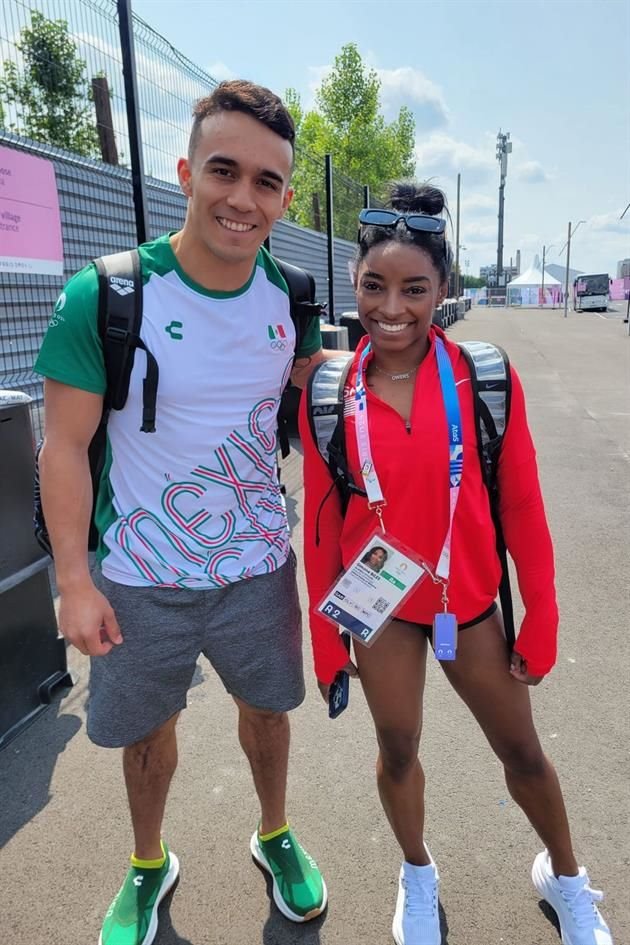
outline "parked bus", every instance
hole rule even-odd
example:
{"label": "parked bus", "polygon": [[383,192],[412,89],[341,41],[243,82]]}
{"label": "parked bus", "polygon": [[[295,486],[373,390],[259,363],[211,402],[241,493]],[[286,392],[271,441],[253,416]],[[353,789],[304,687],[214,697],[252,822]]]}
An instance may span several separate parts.
{"label": "parked bus", "polygon": [[608,307],[610,280],[608,274],[602,273],[598,274],[581,274],[573,282],[573,303],[575,311],[597,311],[606,312]]}

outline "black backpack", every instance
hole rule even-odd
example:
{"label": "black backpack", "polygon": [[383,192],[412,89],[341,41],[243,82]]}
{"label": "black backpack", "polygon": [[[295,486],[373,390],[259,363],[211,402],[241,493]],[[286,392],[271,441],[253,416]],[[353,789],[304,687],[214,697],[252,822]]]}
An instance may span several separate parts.
{"label": "black backpack", "polygon": [[[88,449],[90,471],[95,504],[105,459],[106,429],[110,410],[120,410],[125,406],[136,349],[145,350],[147,364],[143,387],[141,432],[150,433],[156,430],[156,406],[160,367],[140,337],[143,287],[139,253],[136,249],[98,258],[94,261],[98,278],[98,332],[102,343],[107,382],[102,418]],[[325,307],[315,301],[315,279],[309,272],[272,257],[289,289],[290,311],[296,334],[295,350],[298,351],[305,334],[313,319],[319,321]],[[38,463],[41,442],[36,450],[34,500],[34,532],[40,546],[52,557],[52,551],[42,507]],[[278,440],[283,458],[289,454],[288,415],[281,403],[278,418]],[[91,552],[97,549],[99,536],[95,526],[93,505],[87,546]]]}
{"label": "black backpack", "polygon": [[[484,342],[460,342],[459,346],[468,364],[473,394],[478,451],[484,483],[488,491],[491,511],[496,537],[496,545],[502,568],[499,592],[507,641],[511,650],[516,640],[506,547],[499,514],[498,466],[503,439],[509,418],[511,401],[511,379],[508,356],[501,348]],[[324,362],[315,369],[307,384],[307,411],[312,438],[329,469],[332,480],[339,492],[342,510],[344,514],[352,494],[366,497],[365,491],[355,483],[348,468],[346,453],[344,418],[344,391],[353,356],[349,355]]]}

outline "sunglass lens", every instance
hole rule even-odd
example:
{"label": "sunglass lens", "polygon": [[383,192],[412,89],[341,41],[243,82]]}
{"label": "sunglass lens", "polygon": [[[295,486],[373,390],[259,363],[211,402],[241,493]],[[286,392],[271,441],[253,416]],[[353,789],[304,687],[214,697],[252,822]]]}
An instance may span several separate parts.
{"label": "sunglass lens", "polygon": [[422,214],[410,215],[406,217],[406,222],[408,227],[413,230],[436,233],[441,233],[445,231],[446,222],[442,219]]}
{"label": "sunglass lens", "polygon": [[389,226],[394,224],[400,216],[395,211],[366,208],[361,211],[359,217],[359,222],[364,225]]}

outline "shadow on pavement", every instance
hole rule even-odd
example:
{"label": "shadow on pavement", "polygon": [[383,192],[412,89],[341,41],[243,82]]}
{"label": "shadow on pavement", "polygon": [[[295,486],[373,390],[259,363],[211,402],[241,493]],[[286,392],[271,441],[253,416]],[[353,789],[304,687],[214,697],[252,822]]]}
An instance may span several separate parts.
{"label": "shadow on pavement", "polygon": [[438,904],[438,908],[440,923],[440,929],[442,937],[442,941],[441,945],[448,945],[448,936],[449,928],[447,919],[446,914],[440,901]]}
{"label": "shadow on pavement", "polygon": [[173,896],[179,884],[179,876],[172,888],[164,899],[159,908],[159,917],[158,930],[154,941],[154,945],[202,945],[202,943],[193,943],[189,939],[181,937],[173,927],[170,912],[170,907]]}
{"label": "shadow on pavement", "polygon": [[539,900],[538,905],[540,910],[545,917],[554,927],[557,931],[560,938],[561,933],[557,915],[554,909],[544,900]]}
{"label": "shadow on pavement", "polygon": [[2,811],[0,822],[0,849],[26,824],[45,808],[51,797],[49,787],[58,758],[81,728],[82,722],[78,716],[70,714],[59,714],[62,707],[61,696],[56,697],[46,711],[37,717],[36,723],[7,745],[0,755]]}
{"label": "shadow on pavement", "polygon": [[253,862],[265,880],[268,897],[270,901],[270,913],[265,923],[262,933],[262,945],[297,945],[320,945],[320,930],[326,919],[327,908],[321,916],[304,924],[296,924],[285,918],[278,910],[273,901],[273,893],[272,880],[268,873],[252,858]]}

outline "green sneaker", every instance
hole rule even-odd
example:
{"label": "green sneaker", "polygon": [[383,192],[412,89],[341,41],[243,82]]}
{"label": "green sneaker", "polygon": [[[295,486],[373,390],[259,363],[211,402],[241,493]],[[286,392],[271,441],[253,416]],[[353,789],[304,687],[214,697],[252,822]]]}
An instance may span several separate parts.
{"label": "green sneaker", "polygon": [[131,867],[120,890],[114,899],[105,917],[99,939],[99,945],[151,945],[156,935],[158,924],[158,906],[174,884],[179,873],[179,860],[163,843],[166,859],[164,865],[159,868],[145,868]]}
{"label": "green sneaker", "polygon": [[254,860],[271,875],[273,882],[273,897],[276,905],[283,915],[292,921],[302,923],[314,918],[323,912],[327,903],[327,888],[316,863],[298,842],[291,830],[287,830],[265,842],[259,839],[258,831],[254,832],[250,842],[250,849]]}

